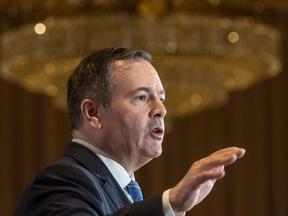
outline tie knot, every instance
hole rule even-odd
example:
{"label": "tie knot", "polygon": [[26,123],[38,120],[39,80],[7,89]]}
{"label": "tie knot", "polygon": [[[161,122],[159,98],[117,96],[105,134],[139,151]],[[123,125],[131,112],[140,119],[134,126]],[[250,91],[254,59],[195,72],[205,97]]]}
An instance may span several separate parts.
{"label": "tie knot", "polygon": [[133,200],[133,202],[135,202],[143,200],[143,196],[142,195],[141,190],[137,182],[132,180],[131,181],[126,187],[127,190]]}

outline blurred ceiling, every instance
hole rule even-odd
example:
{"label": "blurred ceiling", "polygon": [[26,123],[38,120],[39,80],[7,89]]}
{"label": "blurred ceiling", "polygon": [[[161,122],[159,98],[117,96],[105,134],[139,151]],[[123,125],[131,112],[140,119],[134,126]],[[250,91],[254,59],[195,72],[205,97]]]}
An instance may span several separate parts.
{"label": "blurred ceiling", "polygon": [[[90,32],[91,19],[86,19],[86,26],[78,24],[74,18],[78,16],[87,18],[89,16],[100,17],[102,21],[98,22],[105,26],[107,35],[102,37],[102,43],[111,38],[110,42],[115,41],[114,34],[118,40],[120,35],[114,30],[120,26],[125,32],[124,38],[130,38],[141,29],[153,39],[147,42],[152,48],[159,47],[161,52],[166,49],[161,65],[175,61],[174,69],[170,68],[163,68],[163,71],[172,71],[168,82],[171,89],[170,95],[175,94],[171,108],[179,104],[176,112],[186,113],[194,102],[199,104],[205,97],[205,93],[190,87],[199,85],[205,91],[213,86],[208,94],[210,102],[219,96],[218,102],[223,105],[227,100],[227,83],[231,78],[245,81],[244,87],[238,86],[238,90],[244,90],[253,83],[267,77],[264,70],[269,69],[271,78],[280,72],[282,63],[278,63],[279,39],[277,31],[280,28],[283,37],[287,36],[285,30],[281,29],[286,19],[282,14],[288,13],[288,0],[264,0],[260,1],[250,0],[114,0],[107,1],[103,0],[46,0],[42,1],[36,0],[0,0],[0,33],[9,33],[6,39],[11,40],[15,34],[13,45],[8,46],[8,41],[0,54],[9,66],[10,59],[17,63],[14,57],[18,55],[18,51],[30,52],[37,49],[32,48],[40,36],[36,37],[34,32],[29,36],[26,31],[17,27],[24,26],[29,23],[34,26],[37,22],[42,22],[48,18],[53,18],[53,23],[65,19],[69,20],[70,24],[63,27],[63,31],[70,30],[65,34],[77,36],[77,33],[89,32],[89,36],[95,37],[103,27],[96,26],[94,35]],[[71,40],[71,36],[69,46],[64,40],[60,41],[49,40],[55,45],[53,52],[47,53],[37,63],[37,52],[32,59],[35,67],[28,68],[30,72],[43,71],[35,68],[41,65],[58,67],[58,71],[65,72],[65,76],[60,73],[54,77],[51,84],[46,84],[48,74],[39,79],[36,73],[28,77],[33,86],[27,89],[36,89],[35,84],[45,84],[44,91],[50,91],[49,87],[53,86],[51,95],[61,91],[62,95],[58,101],[65,101],[65,87],[63,78],[67,78],[66,74],[79,60],[80,49],[75,48],[77,55],[73,56],[66,63],[67,68],[63,68],[62,57],[72,53],[67,49],[59,57],[55,57],[55,53],[60,54],[56,50],[61,46],[72,48],[76,39]],[[168,18],[172,14],[191,16],[197,15],[209,25],[201,24],[199,38],[193,38],[194,33],[189,35],[189,41],[185,41],[184,36],[188,39],[188,34],[181,25],[172,26],[174,21],[181,23],[182,18]],[[140,20],[144,18],[149,22],[151,16],[154,20],[151,25],[157,28],[149,28],[145,30],[145,25],[137,23],[126,31],[127,20],[129,20],[126,15],[132,15],[134,20]],[[223,44],[223,39],[228,32],[238,31],[244,44],[232,45],[227,40]],[[201,58],[196,58],[191,66],[191,55],[195,54],[194,50],[188,53],[180,49],[181,43],[183,47],[190,43],[194,47],[201,47]],[[225,52],[219,55],[206,50],[206,45],[211,41],[214,51],[218,45],[225,47]],[[191,71],[196,72],[201,71],[199,82],[191,84],[191,80],[195,80],[196,74],[192,79],[188,79]],[[220,19],[214,26],[213,19],[228,17],[230,27],[223,27]],[[42,53],[46,52],[51,45],[41,41]],[[175,75],[179,71],[183,72],[178,86],[172,85],[177,83]],[[238,17],[244,20],[240,26],[246,26],[244,30],[236,27]],[[87,46],[88,42],[85,34],[77,37],[85,39],[81,47]],[[164,31],[160,34],[154,33],[162,27],[155,26],[162,22]],[[247,73],[252,74],[254,81],[250,83]],[[218,80],[222,75],[217,72],[226,71],[220,83]],[[173,38],[174,34],[180,38],[176,44]],[[20,65],[20,72],[24,75],[23,65]],[[62,83],[61,87],[54,88],[58,82]],[[137,43],[145,41],[141,36]],[[219,32],[215,35],[214,28],[218,28]],[[172,37],[165,41],[172,31]],[[169,45],[172,45],[172,51],[169,53]],[[178,47],[178,52],[174,52],[174,47]],[[196,27],[191,24],[188,30]],[[87,49],[81,49],[86,55]],[[108,21],[112,16],[115,21]],[[158,42],[151,43],[160,37]],[[147,52],[155,53],[148,48]],[[267,37],[264,41],[259,38]],[[49,62],[42,61],[42,59],[49,60]],[[182,105],[181,101],[188,101]],[[238,55],[242,51],[242,57]],[[186,64],[186,68],[180,67]],[[179,97],[179,91],[183,97]],[[266,28],[265,24],[271,26]],[[193,107],[200,107],[198,104]],[[129,36],[127,32],[132,32]],[[17,42],[21,40],[21,45]],[[160,47],[162,41],[164,45]],[[257,70],[260,75],[256,75]],[[219,90],[219,94],[214,94]],[[209,81],[212,76],[213,80]],[[205,84],[208,79],[209,83]]]}
{"label": "blurred ceiling", "polygon": [[211,14],[222,14],[234,16],[240,15],[251,15],[260,19],[269,14],[269,18],[272,14],[276,14],[288,12],[288,1],[284,0],[264,0],[260,1],[250,0],[172,0],[114,0],[107,1],[103,0],[46,0],[42,1],[36,0],[0,0],[0,21],[1,28],[9,28],[20,25],[24,23],[31,22],[43,19],[48,16],[61,17],[68,17],[77,14],[104,14],[116,12],[139,14],[151,13],[164,14],[175,12],[194,14],[208,13]]}

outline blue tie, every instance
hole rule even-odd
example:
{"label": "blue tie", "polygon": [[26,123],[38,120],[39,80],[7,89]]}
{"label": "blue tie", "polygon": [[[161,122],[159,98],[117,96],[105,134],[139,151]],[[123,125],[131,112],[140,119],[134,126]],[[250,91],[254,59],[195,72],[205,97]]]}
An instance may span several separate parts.
{"label": "blue tie", "polygon": [[143,198],[140,187],[139,186],[136,181],[131,180],[131,181],[126,187],[127,190],[133,200],[133,202],[135,202],[142,201],[143,199]]}

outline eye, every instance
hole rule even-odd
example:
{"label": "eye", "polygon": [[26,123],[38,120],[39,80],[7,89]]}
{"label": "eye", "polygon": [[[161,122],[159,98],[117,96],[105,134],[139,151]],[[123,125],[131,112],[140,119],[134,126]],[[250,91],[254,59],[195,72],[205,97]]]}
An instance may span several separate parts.
{"label": "eye", "polygon": [[146,96],[145,95],[141,95],[136,97],[137,99],[142,101],[146,100]]}
{"label": "eye", "polygon": [[162,103],[164,103],[165,99],[166,98],[159,98]]}

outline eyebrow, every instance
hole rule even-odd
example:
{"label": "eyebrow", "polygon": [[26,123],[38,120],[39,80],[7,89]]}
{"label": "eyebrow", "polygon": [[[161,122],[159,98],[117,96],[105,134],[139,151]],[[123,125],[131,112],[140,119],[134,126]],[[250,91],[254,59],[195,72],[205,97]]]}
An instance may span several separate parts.
{"label": "eyebrow", "polygon": [[[147,87],[140,87],[136,89],[131,92],[132,94],[137,92],[140,91],[144,91],[148,93],[149,92],[151,92],[151,88]],[[159,93],[160,93],[160,94],[165,96],[166,94],[164,90],[165,89],[161,89]]]}

